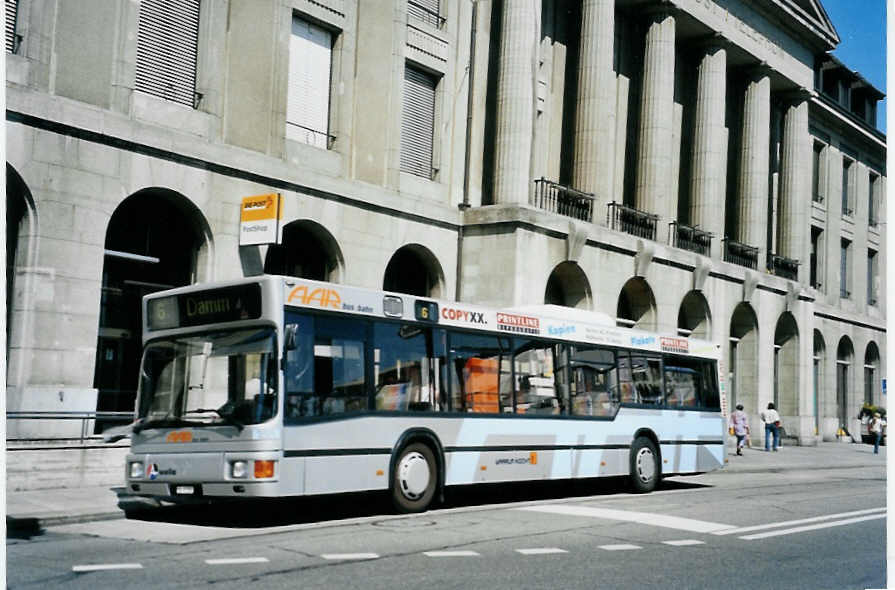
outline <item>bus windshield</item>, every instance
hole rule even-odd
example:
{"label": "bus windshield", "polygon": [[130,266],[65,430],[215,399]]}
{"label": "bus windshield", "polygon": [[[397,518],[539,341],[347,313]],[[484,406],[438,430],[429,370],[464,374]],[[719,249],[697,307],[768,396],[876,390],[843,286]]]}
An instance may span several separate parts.
{"label": "bus windshield", "polygon": [[134,432],[147,428],[230,424],[240,430],[246,425],[257,424],[272,418],[277,412],[277,386],[276,337],[272,328],[220,331],[153,341],[146,347],[141,368],[138,420]]}

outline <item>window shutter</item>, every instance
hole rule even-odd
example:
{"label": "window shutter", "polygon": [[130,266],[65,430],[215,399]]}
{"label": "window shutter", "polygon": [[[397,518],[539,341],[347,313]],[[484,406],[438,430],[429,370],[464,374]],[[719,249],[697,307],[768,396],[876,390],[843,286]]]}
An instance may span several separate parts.
{"label": "window shutter", "polygon": [[440,0],[408,0],[407,10],[408,14],[435,27],[440,27]]}
{"label": "window shutter", "polygon": [[138,29],[135,88],[134,89],[194,108],[200,0],[142,0],[140,4]]}
{"label": "window shutter", "polygon": [[332,32],[298,18],[293,18],[290,45],[290,54],[286,122],[286,138],[325,149],[328,147],[329,118],[329,102],[332,53]]}
{"label": "window shutter", "polygon": [[436,79],[432,76],[415,69],[408,65],[405,69],[404,101],[403,108],[401,146],[401,171],[432,179],[433,166],[432,166]]}
{"label": "window shutter", "polygon": [[6,42],[6,52],[11,53],[15,53],[16,46],[15,37],[17,13],[17,0],[5,0],[5,20]]}

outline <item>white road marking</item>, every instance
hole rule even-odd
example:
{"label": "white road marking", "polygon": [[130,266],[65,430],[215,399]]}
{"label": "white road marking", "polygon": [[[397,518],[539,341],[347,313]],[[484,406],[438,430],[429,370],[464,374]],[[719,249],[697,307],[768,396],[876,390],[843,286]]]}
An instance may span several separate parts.
{"label": "white road marking", "polygon": [[429,557],[470,557],[479,556],[480,554],[474,551],[467,551],[460,550],[456,551],[434,551],[424,552],[423,554]]}
{"label": "white road marking", "polygon": [[793,525],[797,525],[826,520],[832,520],[842,518],[851,517],[887,511],[885,507],[876,508],[860,510],[842,513],[825,515],[803,519],[778,522],[751,526],[733,528],[712,532],[716,535],[722,535],[737,534],[771,528],[776,528]]}
{"label": "white road marking", "polygon": [[698,545],[705,544],[704,541],[691,539],[685,539],[681,540],[664,541],[661,543],[673,546],[685,546]]}
{"label": "white road marking", "polygon": [[609,551],[634,550],[643,548],[640,546],[629,544],[615,544],[613,545],[603,545],[598,548]]}
{"label": "white road marking", "polygon": [[883,513],[843,520],[804,526],[749,535],[738,537],[745,540],[753,540],[776,536],[798,533],[808,531],[845,525],[875,519],[885,519],[887,514]]}
{"label": "white road marking", "polygon": [[542,506],[531,506],[514,509],[527,511],[588,517],[631,522],[701,533],[705,533],[734,528],[730,525],[659,514],[583,506],[561,505],[544,505]]}
{"label": "white road marking", "polygon": [[552,554],[567,553],[567,551],[559,548],[529,548],[527,549],[516,549],[517,552],[524,555],[537,555]]}
{"label": "white road marking", "polygon": [[118,564],[103,564],[81,565],[76,565],[72,567],[72,572],[85,572],[109,570],[130,569],[143,569],[142,565],[138,563],[122,563]]}
{"label": "white road marking", "polygon": [[270,561],[264,557],[246,557],[244,558],[230,558],[206,559],[204,563],[211,565],[247,564],[250,563],[266,563]]}
{"label": "white road marking", "polygon": [[375,559],[379,558],[379,555],[375,553],[348,553],[344,554],[324,554],[320,556],[324,559],[331,560],[352,560]]}

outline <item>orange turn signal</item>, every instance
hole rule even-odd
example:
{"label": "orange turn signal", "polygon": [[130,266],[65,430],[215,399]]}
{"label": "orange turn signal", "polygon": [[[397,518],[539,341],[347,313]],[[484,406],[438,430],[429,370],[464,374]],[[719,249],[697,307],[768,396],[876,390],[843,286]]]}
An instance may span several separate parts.
{"label": "orange turn signal", "polygon": [[254,463],[254,478],[272,478],[274,475],[274,469],[275,461],[269,460],[256,460]]}

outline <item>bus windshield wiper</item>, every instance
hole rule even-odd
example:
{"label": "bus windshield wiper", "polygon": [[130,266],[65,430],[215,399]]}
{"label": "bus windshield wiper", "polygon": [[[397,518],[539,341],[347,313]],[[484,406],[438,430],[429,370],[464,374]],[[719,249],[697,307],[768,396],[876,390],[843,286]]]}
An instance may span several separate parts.
{"label": "bus windshield wiper", "polygon": [[167,416],[157,419],[143,419],[133,426],[132,432],[136,434],[147,428],[170,426],[181,426],[189,423],[181,419],[166,415]]}
{"label": "bus windshield wiper", "polygon": [[221,408],[216,409],[214,408],[197,408],[190,410],[188,410],[182,415],[204,413],[216,413],[227,423],[234,426],[241,432],[245,426],[242,422],[238,421],[231,413],[224,410],[226,405]]}

